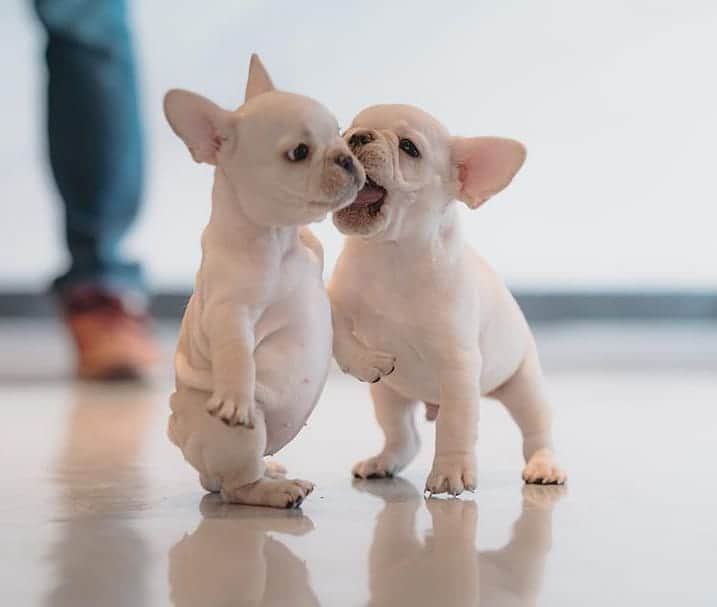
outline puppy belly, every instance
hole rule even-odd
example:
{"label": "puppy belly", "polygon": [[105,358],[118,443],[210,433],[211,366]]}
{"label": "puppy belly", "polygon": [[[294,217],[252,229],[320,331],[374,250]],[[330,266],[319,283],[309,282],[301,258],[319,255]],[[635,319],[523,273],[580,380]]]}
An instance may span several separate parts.
{"label": "puppy belly", "polygon": [[[439,403],[440,399],[440,389],[439,378],[435,369],[425,364],[420,364],[413,366],[404,363],[400,372],[397,365],[396,371],[390,375],[381,379],[382,382],[400,394],[408,398],[425,402]],[[397,361],[402,359],[397,357]]]}
{"label": "puppy belly", "polygon": [[[410,341],[395,331],[388,330],[384,333],[365,332],[360,335],[360,340],[371,348],[388,352],[396,356],[397,360],[395,372],[380,381],[405,397],[431,403],[440,403],[441,370],[438,362],[442,357],[432,349],[432,345],[425,340]],[[483,361],[479,382],[482,395],[488,394],[509,379],[520,366],[527,348],[529,336],[519,324],[515,330],[508,328],[502,334],[497,332],[479,345]],[[385,327],[387,323],[383,322],[379,326]]]}
{"label": "puppy belly", "polygon": [[[440,404],[441,373],[438,366],[407,352],[397,354],[397,364],[395,372],[381,380],[385,384],[403,396],[428,403]],[[512,350],[508,354],[501,352],[499,356],[492,356],[490,352],[484,355],[484,363],[479,382],[481,395],[486,395],[492,392],[498,387],[510,379],[522,362],[526,346],[521,344],[519,348]],[[390,353],[396,350],[387,349]]]}
{"label": "puppy belly", "polygon": [[[265,455],[273,455],[291,441],[306,424],[309,417],[316,405],[325,384],[328,373],[330,360],[327,353],[324,363],[307,366],[305,360],[297,359],[293,361],[293,367],[283,368],[286,375],[281,382],[266,384],[260,380],[261,373],[257,373],[257,406],[265,413],[267,440]],[[273,369],[271,375],[275,374]]]}
{"label": "puppy belly", "polygon": [[258,404],[265,413],[267,432],[266,454],[274,454],[292,440],[306,423],[318,400],[325,384],[330,367],[331,353],[331,328],[327,321],[316,331],[312,331],[313,336],[306,335],[298,336],[292,329],[275,335],[256,352],[257,374],[257,386],[256,395]]}
{"label": "puppy belly", "polygon": [[[489,394],[510,379],[521,365],[533,339],[530,329],[516,301],[505,287],[500,283],[493,287],[492,296],[497,305],[492,305],[492,315],[482,323],[479,346],[483,361],[481,377],[482,394]],[[487,300],[487,294],[482,296]]]}

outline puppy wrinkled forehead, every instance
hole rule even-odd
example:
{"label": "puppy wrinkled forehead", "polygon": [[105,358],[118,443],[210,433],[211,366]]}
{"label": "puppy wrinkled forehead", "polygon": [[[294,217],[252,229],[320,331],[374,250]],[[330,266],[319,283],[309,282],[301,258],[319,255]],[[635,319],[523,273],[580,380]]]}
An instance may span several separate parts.
{"label": "puppy wrinkled forehead", "polygon": [[448,136],[448,132],[444,126],[432,116],[424,111],[414,106],[402,104],[384,104],[370,107],[360,112],[353,120],[352,127],[359,127],[380,130],[386,130],[398,131],[406,128],[424,133],[428,137],[444,138]]}
{"label": "puppy wrinkled forehead", "polygon": [[310,134],[318,140],[328,141],[336,137],[338,133],[338,124],[335,117],[321,104],[313,99],[296,94],[279,91],[274,91],[251,99],[239,109],[240,115],[247,119],[259,122],[265,127],[270,126],[285,134],[289,132]]}

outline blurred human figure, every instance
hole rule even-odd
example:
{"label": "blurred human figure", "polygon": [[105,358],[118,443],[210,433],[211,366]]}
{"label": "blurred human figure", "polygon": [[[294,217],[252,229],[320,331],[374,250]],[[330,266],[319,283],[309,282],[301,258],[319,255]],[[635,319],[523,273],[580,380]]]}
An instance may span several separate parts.
{"label": "blurred human figure", "polygon": [[46,61],[48,70],[47,119],[50,164],[64,206],[65,236],[71,262],[68,270],[54,281],[53,290],[60,300],[64,318],[77,349],[79,374],[85,378],[104,379],[141,376],[157,357],[157,350],[148,330],[146,290],[139,264],[127,260],[121,252],[120,243],[136,219],[140,205],[143,181],[143,147],[133,49],[127,19],[126,0],[34,0],[35,10],[47,33]]}

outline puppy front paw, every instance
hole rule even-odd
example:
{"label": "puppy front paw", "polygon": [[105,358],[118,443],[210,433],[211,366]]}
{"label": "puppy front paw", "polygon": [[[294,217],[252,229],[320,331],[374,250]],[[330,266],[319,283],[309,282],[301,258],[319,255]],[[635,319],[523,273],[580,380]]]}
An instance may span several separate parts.
{"label": "puppy front paw", "polygon": [[205,406],[210,415],[217,417],[228,426],[234,426],[238,425],[243,426],[249,429],[253,429],[255,425],[255,406],[254,402],[241,398],[236,394],[231,391],[215,391],[212,396],[207,402]]}
{"label": "puppy front paw", "polygon": [[338,361],[342,371],[352,375],[361,381],[371,383],[375,383],[379,381],[384,377],[394,372],[396,364],[396,357],[388,353],[376,350],[364,350],[359,353],[350,361]]}
{"label": "puppy front paw", "polygon": [[432,495],[446,493],[456,496],[460,494],[465,490],[474,491],[476,487],[476,468],[475,459],[472,454],[452,454],[448,455],[437,455],[434,460],[433,466],[426,483],[425,491]]}

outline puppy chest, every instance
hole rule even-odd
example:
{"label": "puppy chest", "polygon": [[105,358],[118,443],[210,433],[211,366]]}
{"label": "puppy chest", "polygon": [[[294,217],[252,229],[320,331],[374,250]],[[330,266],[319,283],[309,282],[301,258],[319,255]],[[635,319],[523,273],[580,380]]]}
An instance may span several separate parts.
{"label": "puppy chest", "polygon": [[289,331],[295,341],[309,344],[319,339],[319,335],[330,334],[331,326],[330,307],[327,294],[321,282],[312,277],[311,279],[300,283],[293,289],[283,291],[277,299],[265,307],[255,326],[255,336],[258,344],[267,337],[281,331]]}
{"label": "puppy chest", "polygon": [[322,284],[320,270],[317,265],[303,248],[296,248],[286,255],[273,270],[273,279],[267,282],[267,300],[272,303],[282,302],[287,299],[301,298],[303,292],[316,290],[317,285]]}
{"label": "puppy chest", "polygon": [[394,355],[397,359],[395,372],[390,376],[389,383],[406,395],[428,400],[437,398],[439,379],[440,341],[431,328],[420,317],[407,314],[391,314],[390,310],[372,311],[366,308],[354,321],[354,335],[359,342],[368,348],[384,351]]}

